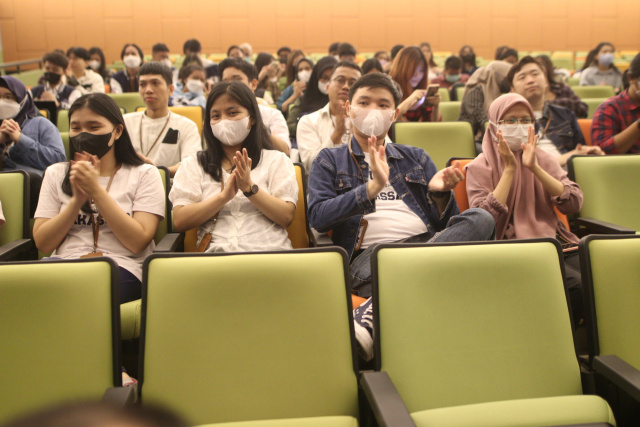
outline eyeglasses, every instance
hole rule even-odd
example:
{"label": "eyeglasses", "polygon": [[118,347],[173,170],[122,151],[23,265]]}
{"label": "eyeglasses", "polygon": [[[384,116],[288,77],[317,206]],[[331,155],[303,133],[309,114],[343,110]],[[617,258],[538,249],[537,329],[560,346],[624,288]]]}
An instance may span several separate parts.
{"label": "eyeglasses", "polygon": [[334,82],[335,82],[341,86],[343,86],[346,84],[350,87],[354,85],[357,80],[358,79],[351,79],[347,80],[346,78],[340,76],[333,79],[331,80]]}
{"label": "eyeglasses", "polygon": [[530,117],[526,117],[518,119],[514,118],[497,121],[499,125],[510,125],[514,126],[518,124],[526,125],[530,125],[535,123],[535,119]]}

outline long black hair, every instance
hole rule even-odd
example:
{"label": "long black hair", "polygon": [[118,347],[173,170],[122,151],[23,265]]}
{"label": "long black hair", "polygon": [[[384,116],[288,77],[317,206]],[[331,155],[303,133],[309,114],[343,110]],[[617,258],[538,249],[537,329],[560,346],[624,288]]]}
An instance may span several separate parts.
{"label": "long black hair", "polygon": [[109,73],[106,68],[105,57],[103,51],[98,47],[91,47],[88,52],[90,56],[96,54],[100,57],[100,66],[97,70],[93,70],[103,77],[103,80],[109,78]]}
{"label": "long black hair", "polygon": [[212,89],[207,100],[205,111],[205,124],[203,133],[206,144],[206,150],[198,152],[198,160],[203,170],[211,176],[216,181],[220,182],[222,175],[222,161],[225,157],[222,142],[215,137],[209,124],[212,108],[217,99],[223,95],[228,95],[249,111],[249,117],[255,121],[248,135],[242,143],[241,148],[246,148],[248,155],[252,161],[252,170],[260,163],[262,149],[273,149],[257,103],[256,98],[251,89],[241,82],[218,82]]}
{"label": "long black hair", "polygon": [[323,72],[334,67],[339,62],[332,56],[327,56],[320,59],[314,67],[311,60],[304,58],[299,61],[296,70],[301,61],[305,60],[309,62],[313,67],[311,75],[306,87],[303,98],[301,102],[301,113],[310,113],[318,110],[325,106],[329,101],[328,95],[323,94],[318,87],[318,83]]}
{"label": "long black hair", "polygon": [[[114,146],[116,163],[137,166],[144,164],[133,148],[120,108],[112,98],[105,94],[101,93],[93,93],[82,96],[75,101],[69,110],[69,121],[75,112],[81,109],[86,108],[110,121],[116,128],[119,124],[123,126],[123,131],[119,138],[115,141]],[[69,178],[70,170],[70,164],[69,162],[65,177],[62,183],[62,189],[64,193],[70,196],[72,195],[72,190]],[[76,152],[72,144],[70,144],[70,159],[74,158]],[[81,209],[86,212],[90,212],[88,203]]]}

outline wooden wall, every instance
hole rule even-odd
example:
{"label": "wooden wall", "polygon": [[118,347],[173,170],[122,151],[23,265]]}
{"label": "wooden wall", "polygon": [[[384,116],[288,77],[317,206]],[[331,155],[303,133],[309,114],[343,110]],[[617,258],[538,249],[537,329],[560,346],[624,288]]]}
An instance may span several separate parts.
{"label": "wooden wall", "polygon": [[226,52],[227,46],[248,41],[253,45],[255,51],[274,51],[284,44],[310,52],[324,52],[332,41],[349,41],[362,52],[389,49],[396,43],[415,44],[428,40],[436,51],[457,51],[464,44],[472,44],[479,56],[492,57],[496,45],[508,44],[522,50],[588,50],[604,39],[613,42],[618,50],[636,50],[640,48],[640,5],[638,0],[542,0],[521,2],[508,0],[179,0],[0,0],[0,29],[5,61],[34,58],[56,48],[65,49],[74,45],[103,47],[109,62],[118,59],[123,43],[136,41],[147,54],[155,42],[165,42],[174,53],[181,53],[183,42],[189,38],[199,38],[206,53]]}

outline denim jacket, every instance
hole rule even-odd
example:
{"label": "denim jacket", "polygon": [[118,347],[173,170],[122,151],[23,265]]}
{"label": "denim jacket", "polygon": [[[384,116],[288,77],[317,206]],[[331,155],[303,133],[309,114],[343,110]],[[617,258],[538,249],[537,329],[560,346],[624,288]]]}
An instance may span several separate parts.
{"label": "denim jacket", "polygon": [[574,112],[567,108],[552,104],[546,103],[543,111],[542,118],[538,119],[535,126],[537,132],[543,131],[545,135],[558,149],[563,154],[576,148],[577,144],[585,145],[586,143],[579,126]]}
{"label": "denim jacket", "polygon": [[[355,247],[360,222],[363,216],[375,211],[375,200],[368,200],[365,182],[362,177],[369,177],[369,168],[359,144],[352,137],[351,146],[358,165],[354,161],[349,152],[348,143],[338,147],[323,149],[312,163],[308,182],[309,194],[309,218],[310,226],[322,232],[332,229],[332,239],[335,244],[344,248],[351,258]],[[438,214],[437,207],[427,195],[428,184],[437,171],[435,164],[423,149],[411,146],[388,143],[386,147],[387,161],[389,165],[389,182],[398,195],[415,214],[419,216],[432,234],[444,229],[450,217],[458,213],[458,208],[452,192],[449,202],[442,215]]]}

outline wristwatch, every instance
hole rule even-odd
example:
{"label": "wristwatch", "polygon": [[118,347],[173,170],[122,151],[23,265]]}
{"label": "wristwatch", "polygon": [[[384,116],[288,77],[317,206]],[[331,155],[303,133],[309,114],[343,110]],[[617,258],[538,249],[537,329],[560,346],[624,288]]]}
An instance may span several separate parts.
{"label": "wristwatch", "polygon": [[247,197],[247,198],[252,196],[258,192],[259,188],[257,185],[257,184],[254,183],[250,188],[251,189],[247,192],[243,192],[244,196]]}

